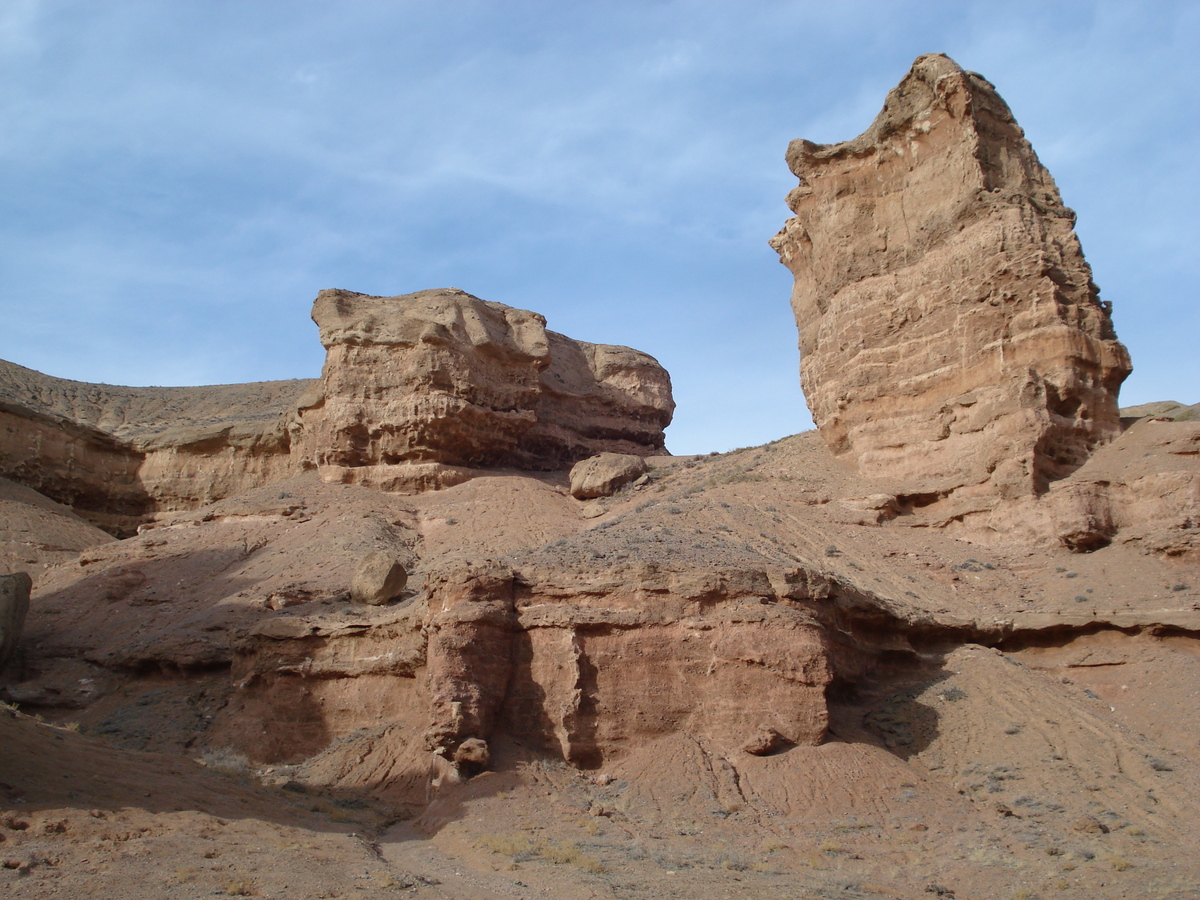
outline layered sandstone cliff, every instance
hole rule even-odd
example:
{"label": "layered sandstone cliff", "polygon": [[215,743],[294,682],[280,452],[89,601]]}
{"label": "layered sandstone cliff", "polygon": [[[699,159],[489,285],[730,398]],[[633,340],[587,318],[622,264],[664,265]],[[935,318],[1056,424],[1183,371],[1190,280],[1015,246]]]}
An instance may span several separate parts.
{"label": "layered sandstone cliff", "polygon": [[464,481],[482,467],[558,470],[597,453],[665,454],[663,432],[674,410],[668,374],[652,357],[631,348],[585,343],[547,330],[542,315],[484,301],[452,288],[389,298],[322,290],[312,311],[328,353],[321,379],[197,387],[135,388],[66,381],[0,361],[0,473],[69,506],[99,526],[124,534],[154,514],[195,508],[314,468],[330,482],[362,483],[389,490],[419,490]]}
{"label": "layered sandstone cliff", "polygon": [[547,330],[542,315],[482,300],[457,289],[441,289],[394,297],[377,297],[339,290],[320,291],[312,311],[328,354],[320,384],[302,402],[292,427],[293,441],[305,467],[316,467],[326,480],[369,484],[389,489],[445,484],[463,480],[471,467],[509,467],[530,470],[560,469],[600,452],[665,454],[663,430],[669,423],[674,409],[668,374],[652,357],[630,348],[582,343]]}
{"label": "layered sandstone cliff", "polygon": [[194,508],[287,476],[292,471],[285,423],[299,396],[312,384],[311,379],[197,387],[127,387],[62,380],[0,359],[0,476],[11,478],[65,504],[94,523],[121,534],[155,512]]}
{"label": "layered sandstone cliff", "polygon": [[868,130],[852,141],[827,145],[797,139],[788,148],[787,162],[801,183],[786,198],[794,214],[771,242],[795,277],[792,303],[800,333],[802,384],[815,422],[833,453],[854,460],[862,474],[896,479],[921,504],[957,492],[1014,499],[1036,495],[1083,464],[1094,448],[1118,435],[1117,390],[1131,369],[1128,353],[1114,336],[1109,304],[1101,302],[1073,229],[1074,218],[1004,102],[986,80],[939,54],[919,57]]}

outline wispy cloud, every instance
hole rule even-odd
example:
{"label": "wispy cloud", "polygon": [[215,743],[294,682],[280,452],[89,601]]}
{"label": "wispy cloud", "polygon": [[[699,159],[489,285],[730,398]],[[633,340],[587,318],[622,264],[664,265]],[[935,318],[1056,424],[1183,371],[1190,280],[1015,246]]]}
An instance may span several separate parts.
{"label": "wispy cloud", "polygon": [[[755,406],[713,386],[720,383],[775,394],[795,383],[796,350],[787,307],[788,277],[764,243],[787,216],[782,197],[794,182],[781,161],[788,139],[843,140],[864,129],[916,54],[942,49],[997,83],[1080,214],[1083,239],[1140,367],[1196,374],[1190,351],[1160,352],[1163,314],[1194,334],[1196,212],[1195,103],[1197,12],[1178,4],[1068,3],[719,2],[715,0],[621,0],[592,4],[466,0],[450,4],[376,2],[259,4],[162,0],[117,4],[12,0],[0,7],[0,288],[0,356],[72,377],[132,381],[224,381],[315,374],[320,352],[305,312],[315,290],[332,285],[389,294],[449,283],[548,315],[554,328],[585,339],[631,343],[669,361],[682,399],[671,445],[680,452],[748,442],[727,427]],[[1162,391],[1164,374],[1144,389]]]}

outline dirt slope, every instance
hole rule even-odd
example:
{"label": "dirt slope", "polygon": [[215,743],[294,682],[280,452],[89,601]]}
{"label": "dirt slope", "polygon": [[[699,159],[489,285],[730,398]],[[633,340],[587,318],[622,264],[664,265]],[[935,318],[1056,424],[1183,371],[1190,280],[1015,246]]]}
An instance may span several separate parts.
{"label": "dirt slope", "polygon": [[[594,897],[1191,897],[1200,887],[1200,860],[1190,835],[1196,823],[1200,574],[1192,550],[1172,554],[1138,537],[1080,555],[1059,544],[980,547],[923,525],[919,511],[879,521],[866,503],[878,490],[840,466],[812,432],[728,455],[657,461],[647,481],[601,501],[573,501],[563,473],[536,477],[502,470],[443,491],[404,497],[300,477],[165,520],[132,539],[96,545],[38,578],[21,665],[6,693],[29,716],[4,714],[4,777],[0,879],[13,896],[88,893],[124,897],[263,896]],[[653,723],[606,748],[592,768],[573,767],[509,711],[492,737],[490,769],[464,781],[446,778],[424,746],[431,694],[425,662],[429,575],[489,557],[516,572],[522,592],[558,597],[563,610],[602,609],[648,573],[763,573],[769,604],[801,604],[829,634],[828,730],[822,743],[755,756],[730,746],[698,719]],[[355,559],[370,549],[391,549],[411,566],[410,592],[397,604],[364,611],[344,598]],[[834,585],[826,600],[786,601],[781,573],[800,570]],[[1142,470],[1154,462],[1117,441],[1105,466],[1130,456]]]}

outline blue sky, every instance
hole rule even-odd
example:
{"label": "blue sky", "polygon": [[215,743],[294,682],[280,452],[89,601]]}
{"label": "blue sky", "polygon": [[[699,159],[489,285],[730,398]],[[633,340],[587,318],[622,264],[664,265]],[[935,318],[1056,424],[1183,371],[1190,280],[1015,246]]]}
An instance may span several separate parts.
{"label": "blue sky", "polygon": [[891,88],[921,52],[945,52],[997,85],[1078,216],[1081,241],[1136,365],[1121,402],[1200,401],[1199,216],[1200,4],[1188,2],[714,2],[710,0],[439,0],[235,0],[3,0],[0,23],[0,357],[61,377],[124,384],[204,384],[316,376],[324,355],[307,312],[318,289],[334,287],[387,295],[446,285],[546,315],[551,328],[579,339],[631,345],[655,355],[671,372],[679,407],[667,443],[678,454],[758,444],[811,426],[799,387],[789,276],[766,243],[789,214],[782,199],[795,182],[782,160],[789,139],[845,140],[865,130]]}

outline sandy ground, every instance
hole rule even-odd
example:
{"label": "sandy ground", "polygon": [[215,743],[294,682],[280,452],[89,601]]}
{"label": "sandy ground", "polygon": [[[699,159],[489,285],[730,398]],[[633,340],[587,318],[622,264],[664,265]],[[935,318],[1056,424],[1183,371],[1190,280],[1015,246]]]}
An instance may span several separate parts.
{"label": "sandy ground", "polygon": [[[564,476],[498,472],[430,495],[399,497],[298,479],[163,521],[134,538],[73,552],[39,570],[22,663],[9,671],[8,704],[0,713],[0,894],[17,898],[369,897],[792,898],[1193,898],[1200,892],[1200,641],[1200,565],[1188,552],[1168,557],[1133,539],[1084,555],[1053,545],[971,544],[911,521],[861,526],[838,500],[874,491],[830,459],[812,433],[720,456],[658,461],[647,484],[585,504],[568,496]],[[302,617],[329,630],[404,625],[400,606],[367,613],[348,607],[344,593],[355,558],[376,547],[407,555],[413,575],[404,603],[418,603],[425,573],[449,560],[494,557],[531,570],[603,573],[646,562],[703,570],[723,565],[810,567],[880,598],[890,632],[870,635],[872,666],[829,687],[830,732],[825,743],[754,758],[681,733],[659,738],[586,772],[538,752],[518,733],[495,743],[491,771],[426,793],[420,809],[389,802],[385,792],[347,775],[412,749],[411,724],[382,721],[367,729],[354,705],[381,702],[394,682],[372,676],[331,704],[310,762],[264,764],[223,750],[220,737],[256,723],[222,721],[239,689],[229,667],[231,640],[270,617]]]}

